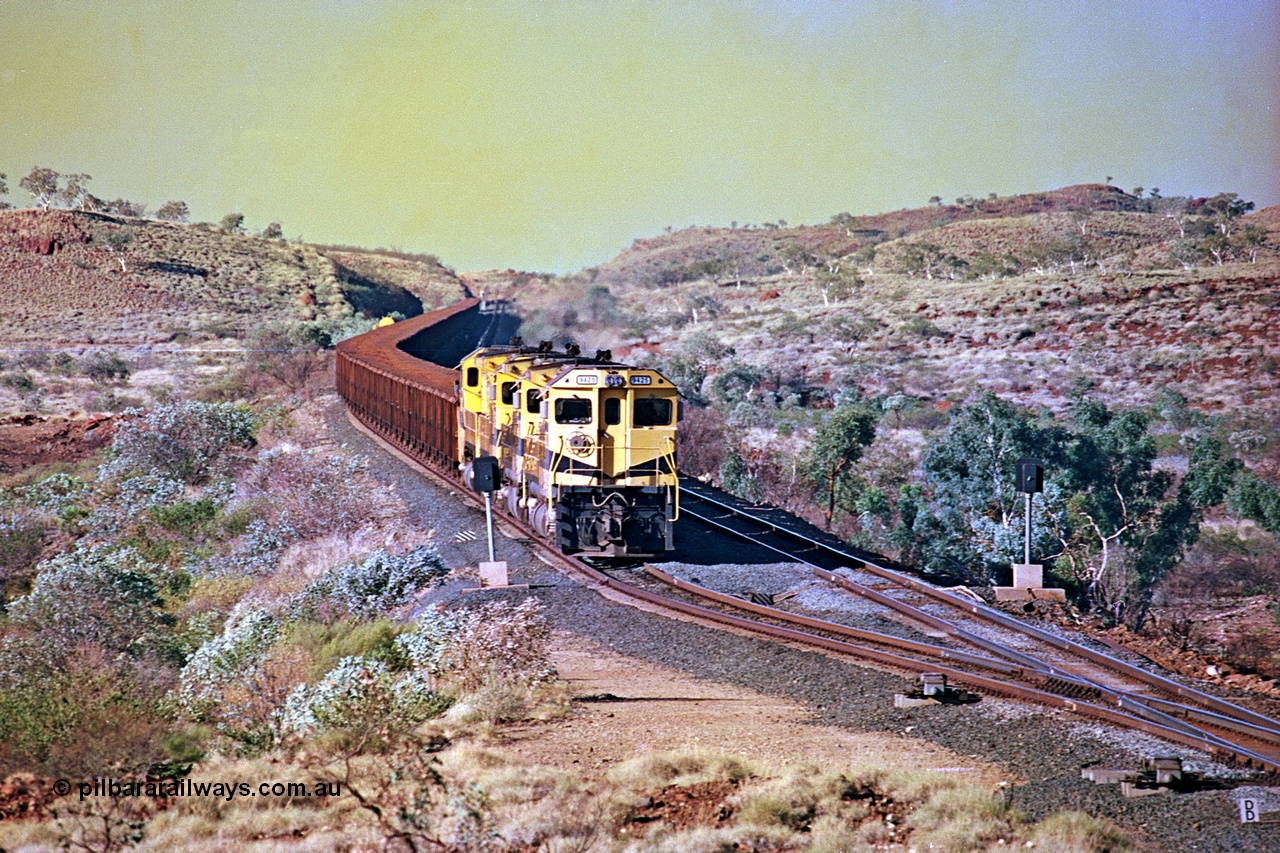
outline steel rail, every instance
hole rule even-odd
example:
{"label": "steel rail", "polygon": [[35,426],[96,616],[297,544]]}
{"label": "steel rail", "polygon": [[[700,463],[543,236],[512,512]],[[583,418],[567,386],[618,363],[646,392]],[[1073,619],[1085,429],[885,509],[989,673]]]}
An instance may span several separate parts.
{"label": "steel rail", "polygon": [[[599,584],[659,606],[755,633],[794,641],[916,672],[941,672],[953,683],[962,684],[995,695],[1003,695],[1073,712],[1141,731],[1250,766],[1280,773],[1280,764],[1276,760],[1209,733],[1169,726],[1137,716],[1131,703],[1122,703],[1118,710],[1019,684],[1012,683],[901,655],[780,626],[763,623],[659,595],[619,580],[590,567],[584,567]],[[783,622],[796,615],[785,611],[745,602],[683,581],[678,587],[690,591],[697,589],[731,600],[725,603],[755,612],[764,611]]]}
{"label": "steel rail", "polygon": [[[1165,702],[1158,707],[1146,695],[1110,688],[1056,667],[1050,667],[1056,676],[1076,681],[1085,681],[1118,705],[1133,707],[1135,703],[1147,709],[1138,713],[1186,730],[1200,732],[1204,730],[1180,718],[1197,719],[1206,724],[1236,732],[1275,745],[1280,745],[1280,730],[1275,729],[1275,722],[1261,715],[1253,715],[1271,724],[1258,725],[1237,716],[1214,714],[1208,717],[1199,716],[1200,710],[1192,707]],[[748,539],[761,546],[790,557],[810,566],[818,576],[843,586],[850,591],[877,601],[915,619],[925,616],[929,619],[938,619],[903,602],[838,576],[803,559],[793,552],[778,548],[733,528],[692,512],[697,517],[726,531]],[[750,514],[723,502],[708,498],[703,494],[694,492],[697,498],[727,510],[732,517],[753,521],[773,531],[783,532],[806,543],[808,551],[821,550],[840,556],[841,551],[769,521]],[[1004,647],[980,637],[975,639],[978,647],[995,654],[1007,657],[1002,651]],[[1086,658],[1115,672],[1122,663],[1102,654],[1102,661]],[[1026,624],[1009,617],[1007,623],[1001,623],[1004,627],[1017,630]],[[1061,641],[1070,645],[1065,649],[1057,643],[1052,644],[1062,650],[1074,652],[1074,647],[1084,648],[1068,641]],[[865,561],[857,555],[843,554],[848,558],[865,565]],[[1251,715],[1254,713],[1223,702],[1227,706]],[[1013,650],[1005,650],[1017,657],[1029,657]],[[1184,711],[1180,716],[1170,712],[1167,707]],[[1233,726],[1223,720],[1235,720],[1239,725]],[[1035,628],[1031,635],[1039,637],[1040,630]],[[1049,665],[1042,663],[1039,668],[1032,664],[1033,668],[1043,669]],[[945,620],[937,620],[947,625]]]}
{"label": "steel rail", "polygon": [[[1140,703],[1156,711],[1177,718],[1198,721],[1214,727],[1226,729],[1276,745],[1280,745],[1280,734],[1275,727],[1262,727],[1237,718],[1127,690],[1103,687],[1092,680],[1056,666],[1042,662],[1035,669],[1076,682],[1086,682],[1117,701],[1122,697],[1128,701]],[[885,603],[896,609],[911,607],[888,596],[822,569],[813,569],[816,575],[861,596]],[[974,642],[981,648],[1008,659],[1030,658],[1031,657],[979,636]],[[969,632],[959,629],[959,636],[974,636]]]}
{"label": "steel rail", "polygon": [[[779,533],[804,542],[809,548],[852,562],[867,572],[1007,629],[1026,634],[1043,642],[1149,686],[1179,697],[1190,699],[1215,712],[1251,725],[1280,744],[1280,723],[1271,718],[1104,654],[1012,617],[986,605],[952,594],[876,562],[866,553],[859,553],[818,541],[709,496],[702,489],[682,483],[682,488],[699,499],[727,510],[736,517],[746,518]],[[1146,698],[1133,693],[1134,699]],[[772,547],[751,538],[765,547]]]}
{"label": "steel rail", "polygon": [[1260,727],[1236,718],[1219,714],[1189,705],[1173,702],[1157,697],[1132,694],[1126,694],[1146,704],[1171,715],[1199,721],[1209,726],[1228,730],[1269,743],[1275,744],[1275,729]]}
{"label": "steel rail", "polygon": [[945,660],[953,660],[1009,675],[1021,674],[1022,670],[1007,663],[958,650],[857,628],[742,600],[734,596],[704,587],[676,577],[651,565],[645,565],[645,571],[665,584],[704,598],[760,615],[778,618],[791,623],[857,640],[876,643]]}
{"label": "steel rail", "polygon": [[[994,695],[1001,695],[1071,712],[1139,731],[1196,749],[1227,761],[1272,772],[1280,772],[1280,764],[1267,757],[1206,733],[1194,734],[1136,717],[1123,708],[1116,710],[1044,691],[901,655],[744,618],[659,595],[613,578],[581,560],[559,553],[527,526],[507,517],[504,521],[528,537],[530,545],[546,557],[586,579],[590,586],[607,589],[617,595],[643,602],[664,611],[681,613],[691,617],[774,639],[786,640],[914,672],[942,672],[951,682]],[[390,452],[447,487],[459,488],[452,471],[444,471],[408,453],[376,426],[365,422],[349,409],[348,414],[354,424]],[[478,508],[480,500],[463,488],[457,491],[462,501]]]}
{"label": "steel rail", "polygon": [[[1148,706],[1136,695],[1111,688],[1075,673],[1051,666],[1044,662],[980,637],[902,602],[849,581],[849,591],[862,590],[874,600],[882,602],[904,614],[929,624],[935,624],[970,637],[969,641],[992,653],[1007,657],[1016,657],[1031,661],[1031,669],[1096,690],[1103,697],[1134,715],[1167,729],[1178,730],[1192,737],[1215,737],[1192,723]],[[817,576],[826,580],[845,581],[832,573],[788,551],[772,546],[720,522],[686,509],[689,514],[705,523],[753,542],[758,545],[810,567]]]}

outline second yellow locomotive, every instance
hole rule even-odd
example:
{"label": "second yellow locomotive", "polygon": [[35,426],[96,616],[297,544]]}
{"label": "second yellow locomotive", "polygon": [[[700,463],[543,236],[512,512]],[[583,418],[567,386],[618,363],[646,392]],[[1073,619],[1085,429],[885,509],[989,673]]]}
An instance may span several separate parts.
{"label": "second yellow locomotive", "polygon": [[657,371],[615,363],[607,350],[586,358],[573,348],[554,353],[546,343],[537,349],[517,345],[480,348],[463,359],[460,366],[458,451],[465,481],[470,483],[472,459],[485,455],[499,459],[504,485],[495,496],[500,507],[552,541],[560,550],[614,556],[651,556],[671,549],[679,499],[676,460],[676,434],[679,404],[677,388]]}

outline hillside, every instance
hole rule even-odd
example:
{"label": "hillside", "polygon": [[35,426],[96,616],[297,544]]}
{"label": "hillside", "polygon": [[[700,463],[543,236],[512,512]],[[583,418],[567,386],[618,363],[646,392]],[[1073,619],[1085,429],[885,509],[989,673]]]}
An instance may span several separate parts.
{"label": "hillside", "polygon": [[1118,401],[1145,403],[1159,389],[1174,388],[1210,411],[1245,401],[1276,401],[1275,360],[1280,353],[1280,324],[1276,324],[1280,271],[1280,209],[1270,208],[1238,218],[1236,232],[1250,224],[1271,234],[1253,260],[1189,256],[1197,229],[1207,227],[1202,200],[1139,199],[1112,187],[1088,185],[1045,193],[861,217],[837,216],[827,225],[798,227],[692,228],[640,241],[606,263],[562,280],[509,276],[507,289],[534,317],[532,332],[576,337],[591,346],[633,346],[672,355],[696,332],[733,347],[736,360],[762,372],[766,384],[821,398],[853,385],[870,395],[901,393],[935,403],[960,400],[982,388],[1057,410],[1081,382]]}
{"label": "hillside", "polygon": [[[922,567],[934,544],[967,559],[963,536],[993,519],[995,502],[975,501],[977,527],[914,526],[940,487],[922,464],[927,451],[962,429],[981,389],[1066,415],[1079,391],[1114,405],[1149,404],[1159,470],[1132,466],[1158,493],[1189,469],[1189,445],[1209,433],[1269,482],[1280,470],[1276,390],[1280,209],[1260,211],[1226,224],[1270,230],[1254,256],[1217,246],[1223,261],[1190,252],[1218,226],[1195,201],[1138,199],[1110,187],[1076,187],[1045,194],[929,207],[806,227],[694,228],[642,240],[602,266],[563,278],[506,270],[455,275],[431,256],[292,244],[191,225],[61,211],[0,213],[0,602],[0,777],[16,771],[0,801],[34,819],[0,821],[0,848],[49,850],[56,846],[229,849],[372,849],[439,826],[465,848],[474,837],[542,838],[546,849],[611,849],[646,832],[661,849],[689,849],[711,837],[745,850],[767,829],[777,849],[851,849],[864,843],[944,847],[978,824],[994,845],[1133,850],[1110,823],[1058,810],[1084,807],[1067,782],[1081,762],[1119,763],[1150,746],[1083,740],[1032,714],[916,724],[831,699],[863,672],[796,679],[797,666],[770,656],[764,695],[734,675],[757,648],[662,623],[653,636],[590,593],[579,598],[517,540],[499,539],[499,556],[537,589],[526,603],[466,593],[485,554],[478,516],[374,446],[343,418],[321,333],[348,334],[390,311],[412,314],[473,292],[514,298],[528,318],[526,337],[565,336],[664,368],[689,398],[681,431],[681,468],[821,523],[823,500],[808,461],[820,430],[850,413],[875,421],[824,521],[840,536]],[[1221,482],[1197,543],[1162,575],[1116,581],[1146,620],[1073,586],[1073,608],[1039,611],[1073,627],[1125,620],[1144,632],[1109,634],[1169,668],[1264,701],[1280,696],[1280,544],[1223,511]],[[201,780],[328,780],[358,797],[200,798],[55,798],[55,779],[154,777],[157,769]],[[1139,839],[1191,833],[1204,849],[1238,848],[1234,810],[1220,798],[1154,798],[1105,809]],[[1096,548],[1075,536],[1080,565],[1096,564]],[[887,707],[888,690],[869,686],[861,699]],[[1115,458],[1149,438],[1145,420]],[[1225,464],[1215,474],[1267,491]],[[678,795],[672,774],[704,780]],[[1085,482],[1069,510],[1089,511]],[[794,802],[818,819],[796,823]],[[989,575],[964,579],[981,592]]]}
{"label": "hillside", "polygon": [[36,344],[56,341],[62,344],[130,345],[239,336],[272,323],[307,321],[337,322],[358,314],[380,316],[396,311],[408,316],[461,298],[464,290],[458,278],[432,258],[397,258],[370,252],[338,251],[218,230],[207,224],[188,224],[61,210],[0,210],[0,340],[8,344]]}
{"label": "hillside", "polygon": [[1115,188],[1101,185],[1082,185],[1051,192],[997,199],[967,200],[965,204],[931,206],[866,216],[836,215],[829,224],[787,228],[783,222],[730,228],[695,227],[636,241],[628,249],[595,269],[602,284],[623,284],[647,281],[662,283],[696,278],[700,265],[711,264],[721,276],[736,275],[755,277],[785,271],[788,247],[799,248],[817,258],[839,258],[888,239],[907,237],[954,223],[976,220],[989,220],[1084,210],[1129,210],[1141,202]]}

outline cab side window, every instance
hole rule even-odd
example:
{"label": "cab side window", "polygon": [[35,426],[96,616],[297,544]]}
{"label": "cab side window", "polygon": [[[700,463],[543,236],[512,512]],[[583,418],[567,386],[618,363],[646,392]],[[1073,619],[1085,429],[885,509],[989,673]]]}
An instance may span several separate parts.
{"label": "cab side window", "polygon": [[670,400],[666,399],[650,397],[635,400],[633,406],[633,426],[640,427],[666,426],[671,424],[672,404]]}
{"label": "cab side window", "polygon": [[500,387],[500,391],[501,403],[506,406],[510,406],[514,405],[514,401],[517,388],[517,383],[513,382],[503,382]]}
{"label": "cab side window", "polygon": [[478,367],[472,366],[466,369],[466,385],[473,388],[479,386],[479,379],[480,375]]}
{"label": "cab side window", "polygon": [[539,390],[535,388],[526,390],[525,397],[526,402],[525,407],[527,413],[536,415],[541,413],[539,394]]}
{"label": "cab side window", "polygon": [[591,401],[578,398],[556,399],[555,410],[555,420],[557,424],[590,424],[592,419],[592,406]]}

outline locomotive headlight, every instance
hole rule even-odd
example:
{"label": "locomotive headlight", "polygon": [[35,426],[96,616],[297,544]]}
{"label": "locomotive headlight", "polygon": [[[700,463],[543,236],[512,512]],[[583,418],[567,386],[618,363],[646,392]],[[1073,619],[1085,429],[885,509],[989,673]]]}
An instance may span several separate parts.
{"label": "locomotive headlight", "polygon": [[616,374],[610,374],[605,377],[605,386],[611,388],[622,387],[626,385],[626,380],[623,376]]}

